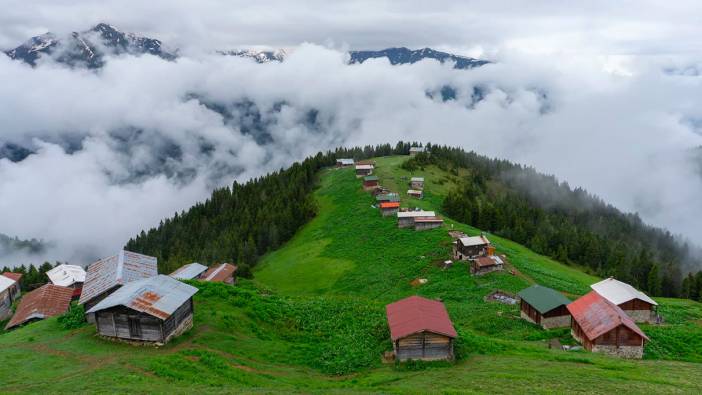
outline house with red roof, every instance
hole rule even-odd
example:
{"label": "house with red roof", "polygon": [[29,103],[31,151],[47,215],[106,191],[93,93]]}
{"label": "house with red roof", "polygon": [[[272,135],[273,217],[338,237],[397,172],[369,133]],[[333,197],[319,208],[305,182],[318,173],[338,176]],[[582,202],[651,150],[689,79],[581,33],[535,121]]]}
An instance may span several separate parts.
{"label": "house with red roof", "polygon": [[400,204],[400,202],[380,202],[379,206],[382,216],[392,216],[397,214],[399,210]]}
{"label": "house with red roof", "polygon": [[46,283],[45,285],[33,291],[26,294],[21,300],[14,315],[8,323],[5,329],[8,330],[28,323],[63,314],[69,309],[70,303],[72,298],[73,290],[69,288]]}
{"label": "house with red roof", "polygon": [[386,306],[386,312],[395,356],[399,361],[412,360],[450,360],[454,358],[453,347],[457,335],[443,302],[428,299],[418,296],[411,296]]}
{"label": "house with red roof", "polygon": [[576,340],[582,344],[584,348],[590,351],[628,358],[642,358],[645,344],[649,339],[646,335],[622,309],[596,292],[593,291],[566,306],[572,317],[571,333]]}
{"label": "house with red roof", "polygon": [[218,264],[211,267],[205,272],[200,276],[200,280],[204,281],[213,282],[222,282],[228,284],[233,284],[236,279],[236,274],[238,267],[235,265],[227,263]]}

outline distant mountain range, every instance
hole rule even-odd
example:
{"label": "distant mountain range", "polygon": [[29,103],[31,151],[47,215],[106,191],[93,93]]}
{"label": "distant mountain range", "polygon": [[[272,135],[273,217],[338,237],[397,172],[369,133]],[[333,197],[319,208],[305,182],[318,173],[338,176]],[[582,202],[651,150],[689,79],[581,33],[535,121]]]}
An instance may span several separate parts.
{"label": "distant mountain range", "polygon": [[150,54],[169,60],[176,59],[176,51],[171,52],[163,48],[162,41],[129,33],[125,33],[108,24],[100,23],[89,30],[81,32],[74,32],[67,37],[59,37],[50,32],[42,35],[30,38],[26,43],[4,53],[12,59],[19,60],[34,66],[39,58],[43,56],[53,56],[57,62],[67,64],[71,66],[82,66],[90,68],[98,68],[104,66],[104,55],[108,54],[112,55],[129,54],[135,55]]}
{"label": "distant mountain range", "polygon": [[[136,55],[149,54],[169,60],[177,59],[177,51],[165,49],[163,43],[159,40],[121,31],[109,24],[101,23],[84,32],[74,32],[66,37],[59,37],[51,33],[33,37],[20,46],[4,52],[11,58],[35,66],[42,56],[52,56],[57,62],[73,66],[81,66],[91,68],[101,68],[104,64],[104,56],[127,54]],[[488,61],[461,56],[426,48],[415,50],[402,47],[379,50],[362,50],[349,52],[351,64],[362,63],[369,59],[386,57],[392,65],[412,64],[425,59],[433,59],[443,63],[452,61],[455,69],[469,69],[489,63]],[[289,55],[285,49],[277,50],[237,50],[217,51],[221,55],[249,58],[259,63],[282,62]]]}

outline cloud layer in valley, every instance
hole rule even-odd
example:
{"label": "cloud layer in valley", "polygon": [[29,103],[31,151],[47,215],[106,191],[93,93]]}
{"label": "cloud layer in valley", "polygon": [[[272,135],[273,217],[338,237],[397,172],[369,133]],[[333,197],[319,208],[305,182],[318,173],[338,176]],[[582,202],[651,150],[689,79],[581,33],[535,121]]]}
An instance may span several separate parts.
{"label": "cloud layer in valley", "polygon": [[[312,153],[336,147],[413,140],[461,146],[485,154],[528,164],[597,194],[623,210],[639,212],[645,220],[702,243],[698,219],[702,217],[702,178],[694,161],[694,147],[702,145],[702,136],[697,132],[702,113],[699,109],[701,76],[690,73],[663,72],[687,67],[694,57],[687,54],[671,57],[594,50],[586,56],[563,53],[546,58],[542,54],[562,45],[541,37],[491,36],[486,32],[481,36],[498,62],[465,72],[427,60],[410,66],[392,66],[382,59],[348,66],[346,54],[336,45],[301,44],[284,63],[257,64],[251,60],[194,50],[203,35],[179,36],[173,40],[186,50],[175,63],[150,56],[111,58],[101,71],[70,69],[45,60],[35,69],[0,55],[0,73],[4,80],[0,96],[1,142],[31,147],[35,153],[18,162],[0,158],[0,233],[49,240],[55,245],[44,257],[86,264],[93,258],[113,253],[131,236],[207,196],[214,187],[248,179],[285,166]],[[1,45],[28,33],[27,24],[11,23],[0,35]],[[68,16],[55,29],[47,26],[58,19],[44,15],[47,30],[86,29]],[[295,39],[343,42],[343,34],[322,37],[300,31]],[[115,12],[115,18],[137,32],[144,23]],[[447,85],[457,89],[456,100],[442,101],[438,92]],[[374,47],[381,45],[353,33],[347,42]],[[290,46],[267,32],[256,41]],[[457,48],[461,45],[437,34],[437,46]],[[224,28],[212,32],[217,46],[227,41]],[[16,10],[0,19],[17,21],[29,18]],[[598,36],[612,49],[623,44]],[[629,52],[645,52],[652,49],[632,45]],[[482,100],[475,102],[475,87],[485,94]],[[254,39],[253,32],[246,30],[245,43]],[[156,24],[162,38],[167,26]],[[428,33],[442,30],[421,25]],[[655,34],[664,36],[662,27]]]}

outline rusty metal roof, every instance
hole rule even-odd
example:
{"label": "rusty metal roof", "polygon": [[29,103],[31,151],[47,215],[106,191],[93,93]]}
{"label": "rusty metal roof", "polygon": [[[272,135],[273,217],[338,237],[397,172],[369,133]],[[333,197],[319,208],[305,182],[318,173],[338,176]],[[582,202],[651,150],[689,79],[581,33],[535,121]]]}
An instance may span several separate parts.
{"label": "rusty metal roof", "polygon": [[8,272],[4,272],[2,275],[15,281],[20,282],[23,276],[23,274],[19,273]]}
{"label": "rusty metal roof", "polygon": [[493,256],[478,257],[474,259],[475,263],[480,267],[487,267],[502,264],[504,263],[502,259],[495,255],[491,255]]}
{"label": "rusty metal roof", "polygon": [[183,266],[178,269],[169,275],[175,279],[188,280],[194,279],[198,277],[208,269],[208,267],[199,263],[191,263]]}
{"label": "rusty metal roof", "polygon": [[444,335],[452,338],[456,338],[457,334],[447,312],[443,303],[438,301],[428,299],[418,296],[412,296],[393,303],[386,306],[387,319],[390,329],[392,341],[394,341],[412,334],[422,332],[430,332]]}
{"label": "rusty metal roof", "polygon": [[39,288],[26,294],[21,300],[15,313],[11,320],[7,323],[6,330],[25,323],[30,320],[35,319],[42,319],[62,314],[66,312],[69,308],[73,292],[73,289],[51,284],[47,284]]}
{"label": "rusty metal roof", "polygon": [[592,341],[602,335],[622,325],[627,327],[648,341],[648,338],[640,328],[635,323],[623,310],[594,291],[591,292],[571,303],[566,305],[573,318],[580,326],[588,339]]}
{"label": "rusty metal roof", "polygon": [[102,259],[90,265],[88,268],[85,281],[79,303],[82,304],[117,286],[123,285],[133,281],[145,278],[152,277],[157,275],[157,258],[127,251],[121,251],[118,255]]}
{"label": "rusty metal roof", "polygon": [[123,286],[91,308],[87,313],[92,313],[118,306],[123,306],[164,320],[171,316],[174,312],[194,295],[198,289],[166,275],[157,275],[157,276],[134,281]]}
{"label": "rusty metal roof", "polygon": [[237,266],[229,263],[223,263],[225,264],[217,265],[210,267],[200,278],[205,281],[216,282],[223,282],[230,278],[232,278],[237,270]]}

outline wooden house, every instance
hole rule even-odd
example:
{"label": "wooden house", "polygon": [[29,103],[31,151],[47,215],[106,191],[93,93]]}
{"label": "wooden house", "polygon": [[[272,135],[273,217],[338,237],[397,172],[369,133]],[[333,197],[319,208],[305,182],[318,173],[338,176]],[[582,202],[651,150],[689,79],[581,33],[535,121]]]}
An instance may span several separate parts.
{"label": "wooden house", "polygon": [[86,271],[82,267],[74,265],[60,264],[46,273],[51,283],[55,285],[66,287],[73,289],[73,299],[79,298],[81,294],[86,275]]}
{"label": "wooden house", "polygon": [[480,256],[473,258],[471,258],[469,262],[470,271],[472,275],[482,275],[493,272],[498,271],[504,270],[504,261],[501,256],[493,255],[486,256]]}
{"label": "wooden house", "polygon": [[572,336],[588,350],[626,358],[642,358],[645,344],[649,339],[645,334],[623,310],[594,291],[593,291],[569,304],[567,308],[572,317],[571,330]]}
{"label": "wooden house", "polygon": [[[12,304],[20,297],[20,289],[19,282],[16,276],[9,275],[6,273],[0,276],[0,322],[12,316]],[[22,278],[20,274],[18,278]]]}
{"label": "wooden house", "polygon": [[36,321],[63,314],[69,309],[73,293],[73,289],[50,284],[46,284],[41,287],[28,293],[21,299],[16,311],[6,326],[7,330]]}
{"label": "wooden house", "polygon": [[478,236],[466,237],[458,238],[454,243],[454,258],[460,260],[467,260],[482,256],[487,256],[490,251],[494,251],[491,247],[489,240],[483,235]]}
{"label": "wooden house", "polygon": [[376,200],[378,203],[395,202],[400,202],[400,197],[398,193],[395,193],[391,192],[389,193],[381,193],[377,195],[376,196]]}
{"label": "wooden house", "polygon": [[425,147],[411,147],[409,151],[409,155],[411,156],[415,156],[420,153],[424,153],[425,151]]}
{"label": "wooden house", "polygon": [[236,274],[238,267],[235,265],[227,263],[223,263],[211,267],[204,273],[200,276],[200,280],[211,282],[222,282],[228,284],[233,284],[236,279]]}
{"label": "wooden house", "polygon": [[189,280],[198,279],[202,274],[208,270],[208,267],[199,263],[191,263],[183,266],[178,269],[169,275],[172,277],[179,280]]}
{"label": "wooden house", "polygon": [[137,342],[164,344],[173,338],[192,328],[194,307],[192,297],[198,290],[169,276],[163,275],[133,281],[123,286],[108,296],[90,309],[87,313],[94,315],[97,331],[100,335],[110,338],[122,339]]}
{"label": "wooden house", "polygon": [[374,165],[370,164],[356,164],[355,166],[356,176],[360,178],[361,177],[363,177],[368,176],[372,174],[374,169]]}
{"label": "wooden house", "polygon": [[415,198],[420,199],[423,197],[423,191],[421,190],[417,190],[411,189],[407,191],[407,193],[408,195]]}
{"label": "wooden house", "polygon": [[369,175],[371,176],[365,176],[363,180],[363,186],[364,190],[368,190],[367,191],[376,189],[379,185],[379,178],[376,176]]}
{"label": "wooden house", "polygon": [[410,185],[413,190],[423,190],[424,184],[424,178],[422,177],[412,177],[410,181]]}
{"label": "wooden house", "polygon": [[347,167],[354,166],[354,159],[337,159],[336,162],[336,166],[339,167]]}
{"label": "wooden house", "polygon": [[439,217],[434,216],[430,217],[428,216],[424,217],[416,217],[414,220],[414,229],[418,231],[427,230],[437,228],[443,226],[443,219]]}
{"label": "wooden house", "polygon": [[571,324],[571,315],[566,306],[572,302],[562,294],[550,288],[536,284],[519,292],[518,295],[520,299],[520,314],[521,318],[541,326],[545,329],[564,327],[569,327]]}
{"label": "wooden house", "polygon": [[415,227],[415,218],[426,217],[436,217],[435,212],[431,211],[400,211],[397,213],[398,223],[398,227],[400,228]]}
{"label": "wooden house", "polygon": [[400,202],[382,202],[379,206],[382,216],[390,216],[395,215],[399,212]]}
{"label": "wooden house", "polygon": [[417,296],[411,296],[386,306],[386,310],[393,348],[396,357],[399,361],[412,360],[450,360],[454,358],[453,347],[457,334],[455,330],[443,303]]}
{"label": "wooden house", "polygon": [[657,303],[647,295],[628,284],[617,280],[613,278],[609,278],[591,285],[592,289],[603,297],[616,305],[626,312],[636,323],[648,323],[655,322],[657,313]]}
{"label": "wooden house", "polygon": [[[130,282],[146,278],[152,277],[157,275],[157,258],[127,251],[120,251],[117,255],[99,260],[88,267],[79,303],[83,305],[86,311],[90,310],[94,306],[103,299],[122,286]],[[88,315],[88,319],[92,321],[92,316]]]}

